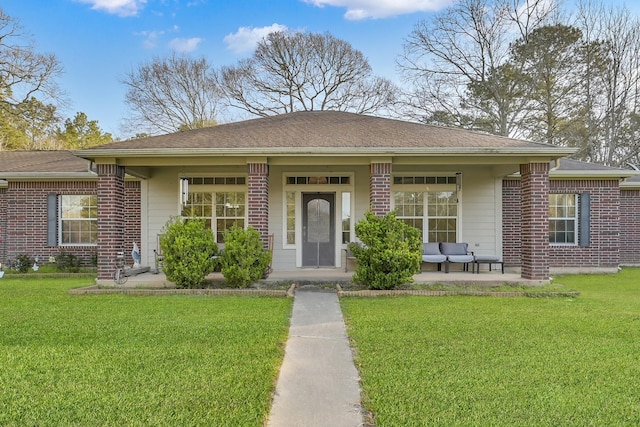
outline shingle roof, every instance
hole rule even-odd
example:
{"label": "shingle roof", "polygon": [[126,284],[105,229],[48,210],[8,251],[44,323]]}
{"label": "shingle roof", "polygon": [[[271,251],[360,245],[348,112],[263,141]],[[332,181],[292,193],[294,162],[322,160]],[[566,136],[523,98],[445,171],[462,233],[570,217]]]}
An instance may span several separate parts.
{"label": "shingle roof", "polygon": [[88,173],[89,162],[72,154],[70,151],[61,150],[59,151],[4,151],[0,152],[0,177],[17,173]]}
{"label": "shingle roof", "polygon": [[86,155],[93,150],[152,149],[204,149],[209,148],[236,149],[303,148],[350,148],[355,149],[396,148],[400,149],[407,148],[527,148],[532,149],[559,148],[554,146],[458,129],[427,125],[397,120],[337,111],[311,111],[292,113],[225,124],[207,128],[112,143],[82,151]]}
{"label": "shingle roof", "polygon": [[552,163],[552,169],[560,171],[609,171],[613,172],[628,171],[628,170],[607,166],[595,163],[590,163],[567,158],[563,158],[558,160],[558,164],[554,165]]}

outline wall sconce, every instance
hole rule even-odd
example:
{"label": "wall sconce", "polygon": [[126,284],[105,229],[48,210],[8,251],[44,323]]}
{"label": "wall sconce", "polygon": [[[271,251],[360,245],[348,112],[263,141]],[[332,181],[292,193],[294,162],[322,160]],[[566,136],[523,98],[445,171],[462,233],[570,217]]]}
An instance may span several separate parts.
{"label": "wall sconce", "polygon": [[461,180],[462,174],[461,172],[457,172],[456,175],[456,191],[460,191],[461,189]]}

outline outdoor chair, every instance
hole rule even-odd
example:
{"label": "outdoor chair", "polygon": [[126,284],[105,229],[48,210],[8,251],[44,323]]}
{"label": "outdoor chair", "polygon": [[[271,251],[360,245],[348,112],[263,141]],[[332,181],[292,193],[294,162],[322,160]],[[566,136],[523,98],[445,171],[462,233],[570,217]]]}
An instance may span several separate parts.
{"label": "outdoor chair", "polygon": [[449,273],[449,263],[463,263],[463,271],[469,271],[469,263],[474,263],[474,257],[473,252],[468,252],[468,243],[440,243],[440,252],[444,255],[446,255],[445,269],[445,273]]}
{"label": "outdoor chair", "polygon": [[440,252],[439,243],[423,243],[422,262],[431,263],[437,263],[437,270],[441,271],[442,262],[446,262],[447,257]]}

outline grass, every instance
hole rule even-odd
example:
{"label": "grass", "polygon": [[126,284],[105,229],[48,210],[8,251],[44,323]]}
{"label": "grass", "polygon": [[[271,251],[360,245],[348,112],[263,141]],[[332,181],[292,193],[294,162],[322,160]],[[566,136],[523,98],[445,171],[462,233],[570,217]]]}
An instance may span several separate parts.
{"label": "grass", "polygon": [[376,427],[437,425],[456,426],[518,426],[547,425],[577,426],[640,425],[640,269],[625,269],[615,276],[585,275],[559,277],[555,281],[580,292],[579,298],[545,298],[407,297],[349,298],[341,300],[350,336],[356,349],[356,362],[361,374],[365,406],[370,410]]}
{"label": "grass", "polygon": [[71,288],[90,284],[90,279],[5,278],[0,283],[0,425],[5,426],[120,426],[181,425],[200,426],[261,426],[267,417],[288,330],[291,300],[284,298],[246,297],[146,296],[107,295],[71,296],[66,292]]}

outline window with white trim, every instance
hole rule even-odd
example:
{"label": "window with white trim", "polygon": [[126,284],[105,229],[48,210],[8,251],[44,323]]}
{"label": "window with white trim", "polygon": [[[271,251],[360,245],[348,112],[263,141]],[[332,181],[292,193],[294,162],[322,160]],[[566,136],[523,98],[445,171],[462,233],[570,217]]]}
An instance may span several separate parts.
{"label": "window with white trim", "polygon": [[451,242],[455,244],[457,235],[457,196],[455,191],[431,191],[427,193],[427,230],[428,242]]}
{"label": "window with white trim", "polygon": [[421,231],[424,242],[456,242],[458,237],[458,199],[459,177],[451,175],[433,176],[401,176],[393,176],[392,198],[394,210],[397,218]]}
{"label": "window with white trim", "polygon": [[578,242],[578,194],[549,194],[549,240],[550,244],[559,245],[576,245]]}
{"label": "window with white trim", "polygon": [[199,218],[204,220],[206,226],[212,229],[217,243],[224,243],[224,233],[235,225],[244,229],[246,222],[246,199],[247,195],[246,188],[246,181],[244,177],[195,177],[188,178],[190,186],[187,198],[182,210],[182,216],[186,218]]}
{"label": "window with white trim", "polygon": [[59,235],[58,240],[61,245],[97,245],[97,195],[59,195]]}
{"label": "window with white trim", "polygon": [[290,245],[294,245],[296,242],[296,221],[295,200],[296,192],[291,191],[287,191],[286,194],[286,244]]}
{"label": "window with white trim", "polygon": [[351,242],[351,192],[342,192],[342,204],[341,202],[342,210],[342,243],[347,244]]}
{"label": "window with white trim", "polygon": [[424,242],[456,242],[457,236],[457,196],[455,191],[435,191],[415,192],[395,191],[394,196],[394,202],[396,217],[407,224],[419,229],[425,238]]}

